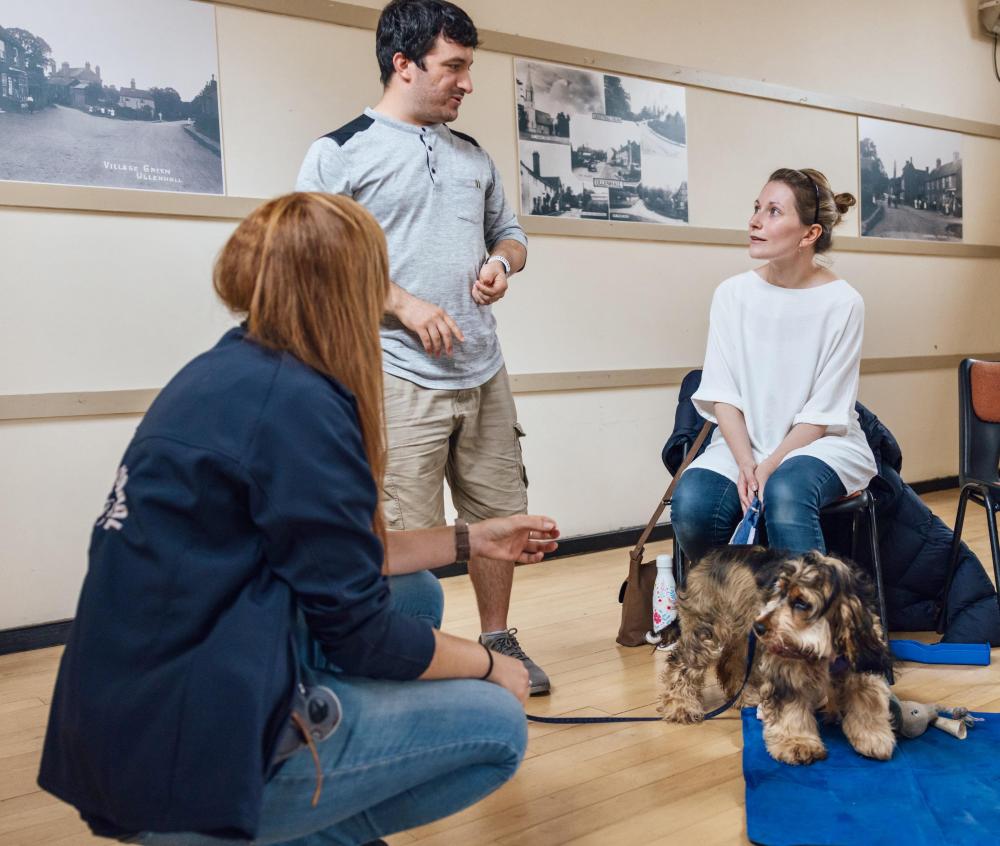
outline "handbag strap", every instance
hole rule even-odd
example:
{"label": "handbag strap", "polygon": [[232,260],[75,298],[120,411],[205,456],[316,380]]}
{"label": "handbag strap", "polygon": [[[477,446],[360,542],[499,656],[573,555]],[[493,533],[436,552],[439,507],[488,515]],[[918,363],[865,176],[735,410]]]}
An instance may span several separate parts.
{"label": "handbag strap", "polygon": [[641,562],[644,546],[656,523],[670,501],[675,487],[682,473],[697,455],[713,426],[712,422],[706,421],[671,481],[661,500],[640,537],[636,545],[630,553],[631,561]]}

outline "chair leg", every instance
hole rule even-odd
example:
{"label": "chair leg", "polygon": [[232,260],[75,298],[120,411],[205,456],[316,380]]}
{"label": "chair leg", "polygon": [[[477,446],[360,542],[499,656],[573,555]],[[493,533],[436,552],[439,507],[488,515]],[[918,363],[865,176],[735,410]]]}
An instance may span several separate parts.
{"label": "chair leg", "polygon": [[954,573],[957,563],[960,550],[961,539],[968,500],[972,487],[963,487],[958,506],[952,544],[950,549],[944,588],[941,597],[941,607],[938,617],[936,629],[939,634],[943,634],[947,621],[947,606]]}
{"label": "chair leg", "polygon": [[851,538],[851,560],[857,562],[858,556],[858,545],[859,525],[860,515],[857,511],[852,515]]}
{"label": "chair leg", "polygon": [[[883,630],[887,643],[889,638],[889,627],[881,564],[878,545],[878,539],[874,497],[871,497],[871,504],[867,510],[870,550],[873,572],[875,577],[880,616]],[[894,674],[890,666],[887,675],[887,680],[890,685],[894,684]]]}
{"label": "chair leg", "polygon": [[993,498],[991,492],[987,489],[984,493],[988,529],[990,540],[993,565],[997,588],[997,594],[998,606],[1000,606],[1000,544],[998,540],[996,517]]}
{"label": "chair leg", "polygon": [[675,534],[673,540],[673,551],[674,573],[676,585],[678,589],[685,585],[686,569],[684,555]]}

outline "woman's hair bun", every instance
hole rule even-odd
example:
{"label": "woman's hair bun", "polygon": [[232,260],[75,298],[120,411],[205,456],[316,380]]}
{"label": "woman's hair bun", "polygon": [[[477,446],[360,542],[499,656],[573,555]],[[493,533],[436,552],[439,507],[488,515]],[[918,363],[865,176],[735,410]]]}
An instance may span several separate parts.
{"label": "woman's hair bun", "polygon": [[839,193],[834,195],[834,201],[837,211],[841,216],[857,203],[856,198],[850,193],[844,192],[846,193]]}

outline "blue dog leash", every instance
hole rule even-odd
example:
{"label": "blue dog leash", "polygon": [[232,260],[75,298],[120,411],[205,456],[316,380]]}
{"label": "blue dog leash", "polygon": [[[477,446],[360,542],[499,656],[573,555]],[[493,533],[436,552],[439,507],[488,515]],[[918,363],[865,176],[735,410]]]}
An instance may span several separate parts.
{"label": "blue dog leash", "polygon": [[[613,716],[601,717],[545,717],[526,714],[527,720],[540,723],[553,724],[594,724],[657,721],[662,721],[661,717],[617,717]],[[721,706],[704,715],[704,719],[711,719],[718,716],[733,706],[745,688],[750,676],[756,649],[757,639],[752,630],[748,638],[747,660],[744,679],[739,689],[733,697]]]}
{"label": "blue dog leash", "polygon": [[[762,508],[762,504],[756,494],[730,540],[730,544],[746,545],[755,543]],[[543,717],[527,714],[528,721],[551,724],[592,724],[630,722],[661,721],[661,717]],[[704,715],[704,719],[715,718],[732,706],[742,693],[750,677],[757,641],[752,629],[748,637],[748,645],[747,660],[744,679],[737,693],[725,704]]]}

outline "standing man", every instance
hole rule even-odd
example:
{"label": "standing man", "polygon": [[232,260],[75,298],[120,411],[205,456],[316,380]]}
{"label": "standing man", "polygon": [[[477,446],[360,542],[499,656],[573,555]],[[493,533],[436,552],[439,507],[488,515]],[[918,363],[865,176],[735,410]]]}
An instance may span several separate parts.
{"label": "standing man", "polygon": [[[527,239],[507,201],[494,162],[473,138],[448,128],[473,88],[470,71],[479,34],[466,12],[444,0],[394,0],[384,8],[377,27],[376,51],[385,93],[375,107],[312,144],[300,169],[296,189],[345,194],[365,205],[387,234],[392,280],[381,331],[389,455],[382,504],[391,530],[428,528],[444,524],[443,480],[447,478],[460,522],[527,513],[526,479],[519,440],[522,436],[490,306],[506,294],[510,277],[525,265]],[[507,620],[513,577],[513,563],[474,557],[468,562],[482,625],[481,641],[493,650],[522,660],[529,672],[532,695],[550,691],[548,675],[524,654]]]}

